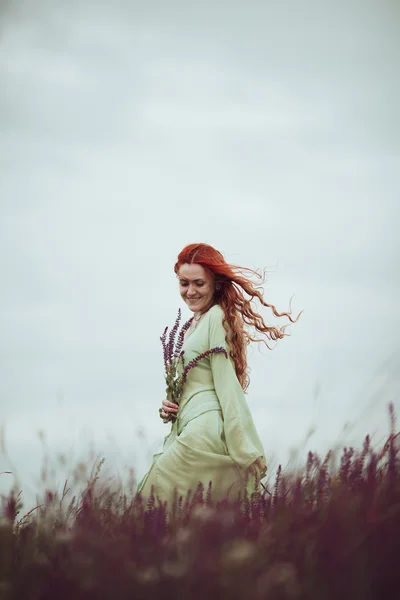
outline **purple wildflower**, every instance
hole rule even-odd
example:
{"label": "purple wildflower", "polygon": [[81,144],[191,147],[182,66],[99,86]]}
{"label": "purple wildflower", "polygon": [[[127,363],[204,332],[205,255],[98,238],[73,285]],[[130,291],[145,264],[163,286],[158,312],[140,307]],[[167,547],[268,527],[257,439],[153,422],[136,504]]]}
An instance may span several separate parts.
{"label": "purple wildflower", "polygon": [[174,358],[175,358],[179,357],[181,349],[183,345],[184,340],[184,336],[186,332],[189,328],[193,320],[193,316],[184,324],[179,334],[174,354]]}
{"label": "purple wildflower", "polygon": [[171,364],[173,357],[173,352],[175,340],[176,333],[179,327],[179,325],[181,317],[181,311],[179,307],[177,318],[173,328],[172,329],[169,336],[169,342],[167,346],[167,359],[170,364]]}
{"label": "purple wildflower", "polygon": [[[162,343],[163,349],[165,373],[166,389],[167,396],[169,400],[179,405],[187,375],[191,368],[196,367],[200,360],[207,357],[211,354],[222,353],[228,358],[227,351],[222,347],[216,347],[204,352],[191,361],[185,367],[184,360],[184,350],[182,350],[185,332],[188,330],[193,320],[193,317],[184,324],[179,333],[175,348],[174,349],[176,335],[178,330],[181,317],[181,312],[179,308],[177,319],[170,333],[168,343],[166,342],[168,327],[166,327],[160,339]],[[164,422],[176,420],[176,415],[170,414],[167,419],[163,419]],[[179,374],[178,367],[182,364],[182,368]]]}
{"label": "purple wildflower", "polygon": [[228,355],[225,349],[221,347],[215,347],[204,352],[200,354],[195,358],[190,361],[186,366],[183,373],[183,383],[186,381],[187,375],[190,369],[196,367],[199,361],[207,357],[212,354],[223,353],[228,360]]}
{"label": "purple wildflower", "polygon": [[352,463],[352,459],[355,451],[353,447],[348,448],[344,446],[339,472],[339,476],[342,483],[348,484],[350,470]]}
{"label": "purple wildflower", "polygon": [[160,338],[160,339],[162,343],[163,351],[163,355],[165,368],[167,368],[167,362],[168,358],[167,357],[167,353],[166,338],[167,334],[168,326],[167,326],[164,331],[163,335]]}
{"label": "purple wildflower", "polygon": [[176,346],[174,354],[174,358],[178,358],[179,355],[183,345],[183,341],[185,336],[186,331],[187,331],[192,323],[193,319],[193,317],[191,317],[183,326],[179,333],[178,337],[178,341],[176,342]]}
{"label": "purple wildflower", "polygon": [[282,468],[281,464],[279,464],[276,475],[274,490],[273,499],[273,505],[276,507],[279,503],[280,498],[279,495],[281,484],[281,480]]}

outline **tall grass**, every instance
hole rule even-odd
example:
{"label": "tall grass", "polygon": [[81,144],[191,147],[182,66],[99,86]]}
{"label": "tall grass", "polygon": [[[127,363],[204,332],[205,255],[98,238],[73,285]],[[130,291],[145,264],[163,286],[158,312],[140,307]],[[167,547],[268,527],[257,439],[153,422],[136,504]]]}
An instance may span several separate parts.
{"label": "tall grass", "polygon": [[302,472],[286,472],[278,467],[273,485],[239,501],[213,503],[212,484],[205,487],[201,484],[184,498],[176,496],[172,506],[168,507],[153,496],[144,504],[132,481],[129,490],[114,490],[100,484],[101,461],[90,475],[83,492],[70,498],[67,481],[61,494],[46,490],[41,503],[23,517],[21,495],[14,491],[2,498],[2,518],[0,528],[0,600],[101,599],[112,598],[118,599],[147,598],[257,600],[267,599],[370,600],[399,597],[400,589],[400,498],[399,435],[396,431],[394,408],[390,405],[390,434],[380,450],[373,450],[368,435],[361,449],[344,448],[338,468],[333,467],[330,451],[323,459],[310,451]]}

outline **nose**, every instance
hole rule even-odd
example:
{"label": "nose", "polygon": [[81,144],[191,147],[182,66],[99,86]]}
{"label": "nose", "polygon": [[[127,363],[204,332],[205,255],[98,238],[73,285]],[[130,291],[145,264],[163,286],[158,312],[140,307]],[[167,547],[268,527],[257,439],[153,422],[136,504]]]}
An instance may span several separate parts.
{"label": "nose", "polygon": [[188,298],[192,298],[196,297],[196,292],[194,288],[190,288],[192,287],[190,285],[189,287],[186,294]]}

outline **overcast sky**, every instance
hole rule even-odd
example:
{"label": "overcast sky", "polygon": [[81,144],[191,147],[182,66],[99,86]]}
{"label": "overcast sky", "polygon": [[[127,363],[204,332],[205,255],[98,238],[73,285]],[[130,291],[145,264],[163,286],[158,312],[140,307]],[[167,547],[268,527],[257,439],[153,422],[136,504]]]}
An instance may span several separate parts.
{"label": "overcast sky", "polygon": [[[201,241],[214,245],[233,264],[269,270],[264,297],[280,311],[288,311],[291,296],[293,314],[304,313],[272,351],[261,345],[249,348],[250,380],[248,400],[271,466],[286,462],[297,447],[325,452],[339,442],[359,446],[367,432],[378,442],[388,433],[387,403],[393,401],[399,410],[399,248],[400,136],[399,113],[399,10],[397,1],[328,3],[244,2],[76,2],[12,2],[0,1],[0,328],[0,413],[8,456],[0,456],[0,469],[19,473],[27,503],[35,491],[44,451],[37,432],[43,430],[51,456],[65,451],[73,462],[84,456],[91,442],[115,472],[133,466],[141,478],[171,427],[160,420],[157,411],[165,394],[160,336],[165,326],[174,322],[179,306],[183,311],[183,322],[192,315],[179,296],[173,265],[184,244]],[[278,324],[270,310],[261,310],[267,324]],[[10,476],[1,476],[0,491],[10,484]],[[302,442],[313,425],[316,429],[307,442]]]}

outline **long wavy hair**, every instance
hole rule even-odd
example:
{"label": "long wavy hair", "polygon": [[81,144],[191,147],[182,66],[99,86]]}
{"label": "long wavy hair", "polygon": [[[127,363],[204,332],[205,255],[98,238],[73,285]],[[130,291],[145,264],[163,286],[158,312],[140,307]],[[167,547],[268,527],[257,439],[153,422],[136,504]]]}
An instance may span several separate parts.
{"label": "long wavy hair", "polygon": [[[276,317],[287,317],[293,323],[297,321],[303,311],[300,312],[296,319],[292,319],[291,311],[279,313],[274,305],[267,303],[263,297],[264,289],[258,290],[266,283],[266,276],[261,274],[260,270],[255,270],[227,263],[221,253],[210,245],[202,243],[195,243],[185,246],[179,254],[178,259],[174,266],[174,271],[177,276],[182,264],[199,264],[210,273],[216,286],[214,297],[214,304],[219,304],[224,312],[223,325],[226,331],[226,338],[235,367],[235,371],[242,388],[245,394],[250,382],[248,371],[246,347],[251,342],[264,342],[270,351],[271,350],[265,338],[275,341],[289,335],[285,330],[289,323],[280,327],[267,326],[263,319],[251,305],[254,298],[258,298],[262,305],[270,308]],[[264,334],[264,338],[252,337],[245,328],[245,324],[253,326],[257,332]],[[253,283],[245,273],[254,275],[261,280],[258,284]],[[245,298],[244,293],[248,295],[249,299]]]}

